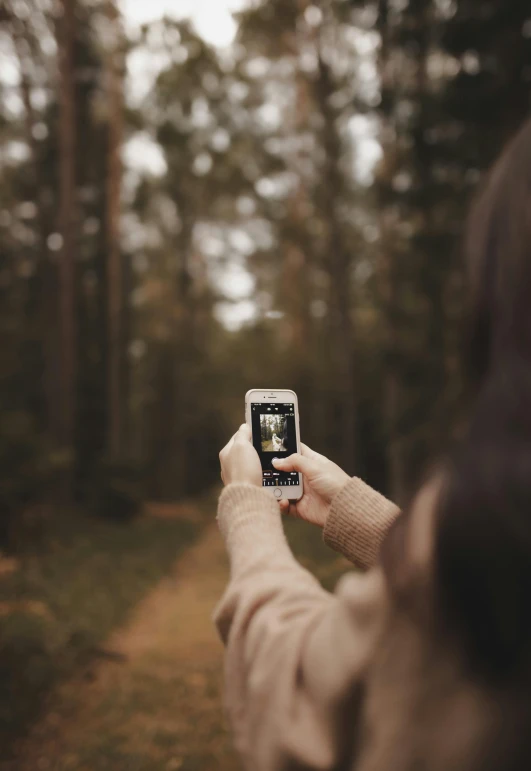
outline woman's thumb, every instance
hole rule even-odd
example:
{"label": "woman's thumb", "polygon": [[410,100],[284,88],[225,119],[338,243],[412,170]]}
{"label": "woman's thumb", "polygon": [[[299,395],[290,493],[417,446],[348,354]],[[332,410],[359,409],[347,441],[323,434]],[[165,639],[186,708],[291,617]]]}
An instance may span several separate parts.
{"label": "woman's thumb", "polygon": [[287,458],[277,458],[272,461],[273,466],[278,469],[284,471],[296,471],[306,475],[310,474],[314,466],[311,460],[297,453]]}

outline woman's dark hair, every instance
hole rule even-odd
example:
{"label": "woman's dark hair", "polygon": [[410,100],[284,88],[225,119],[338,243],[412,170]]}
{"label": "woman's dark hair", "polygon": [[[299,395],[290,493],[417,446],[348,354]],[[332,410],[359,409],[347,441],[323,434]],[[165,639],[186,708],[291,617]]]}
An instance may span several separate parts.
{"label": "woman's dark hair", "polygon": [[531,681],[531,123],[527,124],[506,150],[492,172],[471,213],[466,241],[466,256],[471,288],[471,317],[467,363],[476,396],[463,441],[448,465],[444,491],[438,506],[435,543],[435,584],[440,595],[442,615],[459,637],[469,670],[482,681],[505,688]]}

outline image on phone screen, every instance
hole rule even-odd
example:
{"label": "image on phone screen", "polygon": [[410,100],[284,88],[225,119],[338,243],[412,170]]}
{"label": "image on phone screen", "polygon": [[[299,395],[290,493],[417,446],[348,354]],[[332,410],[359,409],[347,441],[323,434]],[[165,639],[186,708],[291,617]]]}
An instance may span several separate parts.
{"label": "image on phone screen", "polygon": [[297,445],[295,407],[293,403],[286,404],[261,402],[251,404],[251,411],[253,444],[259,455],[263,473],[263,486],[295,486],[300,484],[300,475],[296,472],[278,472],[271,463],[274,458],[287,457],[297,452]]}

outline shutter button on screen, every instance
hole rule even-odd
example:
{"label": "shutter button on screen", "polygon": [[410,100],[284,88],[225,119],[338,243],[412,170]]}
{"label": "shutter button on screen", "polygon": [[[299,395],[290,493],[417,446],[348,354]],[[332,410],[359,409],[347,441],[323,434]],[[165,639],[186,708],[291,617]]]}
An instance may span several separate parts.
{"label": "shutter button on screen", "polygon": [[283,498],[282,497],[283,494],[281,488],[277,488],[274,490],[274,494],[277,499]]}

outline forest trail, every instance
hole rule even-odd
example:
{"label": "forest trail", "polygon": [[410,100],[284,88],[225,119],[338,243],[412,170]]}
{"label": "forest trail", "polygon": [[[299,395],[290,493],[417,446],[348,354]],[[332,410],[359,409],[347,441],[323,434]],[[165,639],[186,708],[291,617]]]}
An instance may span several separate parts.
{"label": "forest trail", "polygon": [[172,574],[161,582],[136,608],[128,624],[111,636],[105,646],[106,658],[60,688],[46,716],[41,720],[25,743],[24,750],[8,771],[97,771],[237,771],[239,764],[233,753],[225,725],[221,700],[223,650],[211,620],[213,608],[220,597],[229,573],[223,545],[216,526],[213,522],[204,531],[198,542],[178,562]]}

